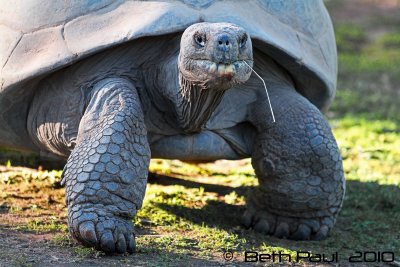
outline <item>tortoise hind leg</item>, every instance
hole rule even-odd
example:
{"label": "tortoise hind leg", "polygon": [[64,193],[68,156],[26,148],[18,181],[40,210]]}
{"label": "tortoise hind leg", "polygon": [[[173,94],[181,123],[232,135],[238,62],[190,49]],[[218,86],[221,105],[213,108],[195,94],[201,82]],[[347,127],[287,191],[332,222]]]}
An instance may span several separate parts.
{"label": "tortoise hind leg", "polygon": [[325,238],[334,224],[342,204],[345,187],[341,159],[337,145],[329,127],[319,110],[291,88],[274,86],[270,88],[271,98],[277,122],[273,125],[268,118],[271,118],[266,100],[256,103],[252,117],[258,133],[253,149],[252,164],[259,179],[260,186],[251,195],[247,203],[247,209],[243,217],[243,223],[247,226],[253,226],[256,231],[297,240],[317,240]]}
{"label": "tortoise hind leg", "polygon": [[73,237],[85,245],[95,247],[107,252],[133,252],[135,246],[132,219],[141,205],[145,192],[150,154],[143,117],[138,95],[134,86],[126,80],[117,78],[109,78],[98,83],[94,86],[88,106],[80,122],[76,146],[69,157],[63,173],[63,181],[66,185],[66,200],[68,208],[68,217],[69,229]]}

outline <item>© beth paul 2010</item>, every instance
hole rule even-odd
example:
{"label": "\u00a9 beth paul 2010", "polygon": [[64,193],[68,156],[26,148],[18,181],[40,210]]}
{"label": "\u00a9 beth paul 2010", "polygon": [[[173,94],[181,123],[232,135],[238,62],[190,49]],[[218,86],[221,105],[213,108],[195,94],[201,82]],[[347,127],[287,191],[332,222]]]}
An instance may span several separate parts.
{"label": "\u00a9 beth paul 2010", "polygon": [[[283,251],[268,253],[261,253],[253,251],[246,251],[244,261],[247,262],[299,262],[303,261],[314,262],[327,262],[325,263],[339,262],[340,256],[338,252],[332,253],[333,254],[326,253],[318,254],[305,251],[297,251],[295,255],[282,252]],[[349,262],[367,262],[374,263],[385,262],[387,263],[395,261],[395,256],[393,252],[383,251],[385,252],[364,251],[366,252],[359,251],[355,251],[351,256],[347,257]]]}

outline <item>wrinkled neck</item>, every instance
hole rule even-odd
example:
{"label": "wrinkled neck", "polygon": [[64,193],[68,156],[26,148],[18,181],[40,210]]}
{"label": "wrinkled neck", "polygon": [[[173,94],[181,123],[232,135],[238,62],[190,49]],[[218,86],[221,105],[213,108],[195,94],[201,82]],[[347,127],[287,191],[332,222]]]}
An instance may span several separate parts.
{"label": "wrinkled neck", "polygon": [[[147,89],[145,93],[152,104],[157,110],[162,113],[156,116],[162,116],[166,123],[181,130],[186,133],[191,133],[200,132],[222,99],[224,94],[224,90],[215,90],[205,89],[204,86],[197,84],[184,78],[179,70],[178,63],[178,55],[179,51],[171,52],[172,49],[165,49],[171,53],[161,59],[158,64],[150,65],[145,72],[144,78]],[[166,105],[165,101],[166,99],[169,105]]]}
{"label": "wrinkled neck", "polygon": [[185,133],[192,133],[201,131],[201,130],[223,98],[225,90],[216,90],[204,89],[203,86],[196,84],[186,79],[179,73],[179,92],[177,102],[175,108],[176,113],[179,125]]}

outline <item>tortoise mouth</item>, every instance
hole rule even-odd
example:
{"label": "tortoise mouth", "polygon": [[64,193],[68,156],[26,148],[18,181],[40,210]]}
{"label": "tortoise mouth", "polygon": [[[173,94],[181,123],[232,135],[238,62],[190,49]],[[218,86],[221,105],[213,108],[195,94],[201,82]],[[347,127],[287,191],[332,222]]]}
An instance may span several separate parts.
{"label": "tortoise mouth", "polygon": [[185,79],[194,82],[202,83],[207,85],[205,89],[211,89],[208,87],[212,87],[213,83],[217,87],[221,87],[221,89],[226,89],[231,87],[235,84],[243,83],[247,81],[251,74],[251,69],[248,65],[253,66],[253,59],[245,59],[237,60],[229,62],[217,62],[207,59],[189,59],[187,62],[187,66],[183,71],[181,68],[181,72]]}

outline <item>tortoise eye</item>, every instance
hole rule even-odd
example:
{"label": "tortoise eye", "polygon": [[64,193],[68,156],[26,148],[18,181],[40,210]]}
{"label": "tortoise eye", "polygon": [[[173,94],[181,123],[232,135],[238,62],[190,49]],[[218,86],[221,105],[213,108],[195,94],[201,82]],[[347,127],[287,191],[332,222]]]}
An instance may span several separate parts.
{"label": "tortoise eye", "polygon": [[245,35],[240,39],[239,44],[240,48],[242,48],[246,45],[247,39],[247,35]]}
{"label": "tortoise eye", "polygon": [[195,34],[194,37],[195,42],[202,47],[204,47],[206,39],[205,38],[205,37],[199,34]]}

